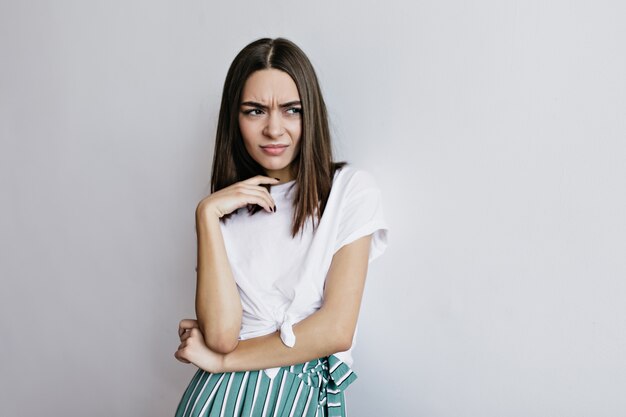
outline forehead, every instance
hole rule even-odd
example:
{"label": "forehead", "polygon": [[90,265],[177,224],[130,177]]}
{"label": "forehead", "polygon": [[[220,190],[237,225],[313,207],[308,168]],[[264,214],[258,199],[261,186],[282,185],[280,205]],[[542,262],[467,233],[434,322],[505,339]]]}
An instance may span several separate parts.
{"label": "forehead", "polygon": [[256,71],[249,76],[244,85],[242,93],[242,101],[257,101],[263,103],[275,101],[281,102],[295,101],[300,100],[297,87],[292,78],[286,72],[273,68]]}

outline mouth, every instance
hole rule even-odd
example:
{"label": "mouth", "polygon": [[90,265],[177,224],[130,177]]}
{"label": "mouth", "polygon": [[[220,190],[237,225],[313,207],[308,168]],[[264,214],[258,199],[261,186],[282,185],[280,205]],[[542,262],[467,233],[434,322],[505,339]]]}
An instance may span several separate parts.
{"label": "mouth", "polygon": [[268,145],[266,146],[260,146],[263,151],[263,152],[269,155],[276,156],[282,154],[288,146],[289,145]]}

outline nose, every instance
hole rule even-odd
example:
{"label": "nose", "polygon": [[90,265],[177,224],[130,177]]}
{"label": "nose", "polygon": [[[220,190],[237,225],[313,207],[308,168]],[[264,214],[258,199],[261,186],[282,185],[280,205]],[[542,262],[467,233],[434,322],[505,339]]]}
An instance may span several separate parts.
{"label": "nose", "polygon": [[280,112],[275,111],[271,111],[267,120],[267,123],[264,129],[264,134],[269,137],[274,138],[278,138],[284,134],[284,129]]}

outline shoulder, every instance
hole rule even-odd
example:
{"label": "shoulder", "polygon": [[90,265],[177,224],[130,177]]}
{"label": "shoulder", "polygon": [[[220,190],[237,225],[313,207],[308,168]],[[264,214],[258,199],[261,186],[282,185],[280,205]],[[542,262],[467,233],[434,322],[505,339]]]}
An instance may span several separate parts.
{"label": "shoulder", "polygon": [[332,189],[343,194],[353,194],[368,190],[378,190],[378,184],[374,176],[367,170],[360,167],[348,164],[336,171]]}

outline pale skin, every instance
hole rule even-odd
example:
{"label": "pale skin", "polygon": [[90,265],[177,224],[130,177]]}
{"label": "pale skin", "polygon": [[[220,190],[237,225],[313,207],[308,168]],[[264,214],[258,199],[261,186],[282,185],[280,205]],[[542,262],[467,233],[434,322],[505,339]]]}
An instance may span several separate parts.
{"label": "pale skin", "polygon": [[[174,356],[183,363],[191,363],[210,373],[255,370],[297,364],[349,349],[354,336],[367,273],[371,235],[362,237],[340,248],[334,255],[326,278],[322,305],[319,310],[293,326],[296,342],[294,348],[284,345],[277,331],[267,335],[245,340],[238,340],[241,324],[242,306],[227,255],[218,220],[224,215],[249,204],[257,204],[270,213],[275,205],[271,195],[261,184],[277,184],[293,180],[293,162],[297,155],[301,130],[300,99],[296,85],[287,73],[275,69],[255,71],[246,81],[242,94],[239,123],[246,150],[266,170],[267,176],[256,176],[234,184],[212,194],[201,201],[196,210],[196,221],[198,240],[198,279],[196,293],[196,319],[183,319],[179,325],[180,344]],[[286,145],[285,151],[278,155],[270,155],[260,148],[269,144]]]}

